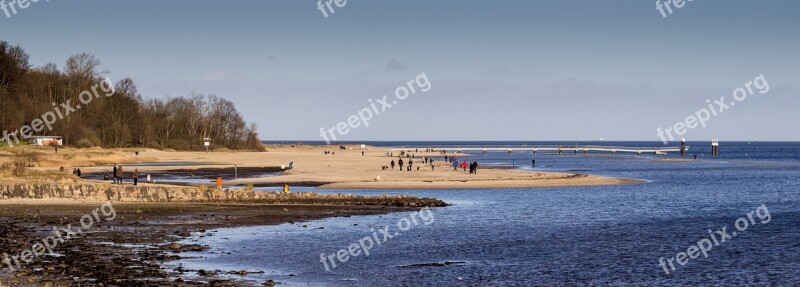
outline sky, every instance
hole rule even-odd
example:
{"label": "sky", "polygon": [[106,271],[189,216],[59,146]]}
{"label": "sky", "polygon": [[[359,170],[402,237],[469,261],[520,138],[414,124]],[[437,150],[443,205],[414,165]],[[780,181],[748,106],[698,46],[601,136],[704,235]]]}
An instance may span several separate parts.
{"label": "sky", "polygon": [[[313,0],[149,1],[89,0],[85,1],[41,0],[7,17],[0,9],[0,40],[24,47],[34,67],[55,62],[60,68],[71,54],[86,52],[99,58],[110,79],[132,78],[144,98],[176,97],[193,93],[218,95],[233,101],[248,121],[256,122],[262,140],[321,140],[322,127],[345,141],[374,140],[634,140],[661,141],[657,130],[671,128],[708,108],[725,110],[679,135],[691,141],[728,140],[800,141],[797,109],[800,105],[800,36],[800,1],[696,0],[660,13],[654,0],[585,1],[347,0],[342,8],[332,3],[333,12]],[[383,112],[379,104],[371,119],[344,133],[334,128],[387,95],[390,103],[400,86],[416,85],[415,79],[424,73],[429,90],[419,89]],[[750,87],[751,92],[741,101],[732,97],[735,90]],[[761,74],[769,89],[754,89],[755,79]],[[712,104],[721,97],[737,105],[725,108]]]}

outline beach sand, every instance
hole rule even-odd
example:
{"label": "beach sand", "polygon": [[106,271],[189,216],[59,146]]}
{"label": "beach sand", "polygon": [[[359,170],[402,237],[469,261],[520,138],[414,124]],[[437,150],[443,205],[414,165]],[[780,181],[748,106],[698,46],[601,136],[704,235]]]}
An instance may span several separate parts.
{"label": "beach sand", "polygon": [[[261,178],[244,178],[236,180],[226,180],[225,185],[281,186],[286,183],[292,186],[317,186],[328,189],[443,189],[488,188],[541,187],[583,186],[629,184],[641,182],[636,180],[613,178],[557,172],[538,172],[480,166],[476,175],[462,169],[453,172],[452,164],[436,160],[434,172],[429,165],[423,164],[422,156],[442,156],[438,153],[416,153],[416,158],[402,158],[407,166],[409,161],[415,162],[411,171],[399,171],[397,166],[394,170],[382,170],[382,166],[389,166],[391,160],[398,161],[399,150],[371,147],[362,157],[360,147],[347,146],[348,150],[339,150],[332,147],[308,146],[293,147],[289,146],[269,146],[267,152],[183,152],[148,150],[141,151],[139,157],[155,158],[163,162],[194,162],[201,163],[190,166],[181,166],[180,168],[216,169],[221,168],[233,170],[234,166],[243,167],[276,167],[293,162],[293,169],[285,172],[278,176]],[[163,166],[161,167],[138,167],[141,173],[174,169],[177,167]],[[470,156],[462,154],[458,159],[481,161],[479,156]],[[102,169],[85,168],[84,172],[102,172]],[[394,153],[395,157],[386,156],[387,151]],[[324,154],[324,150],[331,150],[333,154]],[[132,167],[127,167],[125,171],[132,171]]]}

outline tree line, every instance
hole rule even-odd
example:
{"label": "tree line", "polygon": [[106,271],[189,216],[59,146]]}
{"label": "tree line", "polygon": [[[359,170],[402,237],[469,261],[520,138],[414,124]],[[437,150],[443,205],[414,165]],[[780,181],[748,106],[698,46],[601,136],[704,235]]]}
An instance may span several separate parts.
{"label": "tree line", "polygon": [[[132,79],[124,78],[114,84],[114,92],[112,96],[94,98],[91,102],[54,123],[51,130],[45,129],[33,134],[43,136],[63,136],[65,145],[80,147],[102,146],[107,148],[126,147],[142,147],[167,148],[185,150],[204,149],[203,138],[211,138],[214,145],[234,149],[263,149],[254,123],[247,123],[231,101],[215,95],[190,94],[185,96],[158,98],[144,98],[138,91]],[[70,102],[74,105],[80,103],[79,94],[104,81],[99,60],[90,54],[81,53],[70,56],[61,70],[53,62],[36,68],[29,64],[29,55],[19,46],[14,46],[0,40],[0,130],[11,133],[33,121],[44,113],[57,109],[60,104]]]}

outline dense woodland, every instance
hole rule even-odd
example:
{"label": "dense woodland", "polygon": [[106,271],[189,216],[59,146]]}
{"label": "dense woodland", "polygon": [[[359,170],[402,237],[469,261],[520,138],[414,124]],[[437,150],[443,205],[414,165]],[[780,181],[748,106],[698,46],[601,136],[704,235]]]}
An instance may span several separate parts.
{"label": "dense woodland", "polygon": [[[203,138],[211,138],[214,145],[234,149],[262,149],[254,124],[245,121],[232,102],[215,95],[190,94],[185,96],[161,98],[145,98],[139,94],[133,80],[126,78],[114,81],[115,92],[112,96],[96,98],[86,105],[55,123],[52,130],[45,129],[33,135],[54,135],[63,136],[65,145],[80,147],[100,146],[109,148],[120,147],[147,147],[181,149],[203,149]],[[53,103],[57,106],[70,100],[73,106],[80,103],[78,96],[82,92],[91,90],[92,86],[100,84],[104,78],[100,69],[100,61],[90,54],[83,53],[70,56],[61,70],[53,63],[33,68],[29,63],[29,57],[22,48],[0,41],[0,131],[15,131],[24,125],[28,125],[42,114],[56,110]]]}

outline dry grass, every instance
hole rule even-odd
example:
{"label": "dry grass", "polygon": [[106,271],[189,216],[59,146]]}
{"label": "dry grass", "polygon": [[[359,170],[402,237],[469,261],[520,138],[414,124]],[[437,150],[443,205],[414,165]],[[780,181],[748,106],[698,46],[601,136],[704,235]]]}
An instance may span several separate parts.
{"label": "dry grass", "polygon": [[[12,148],[8,147],[0,148],[0,178],[13,178],[18,179],[22,178],[34,180],[49,180],[56,181],[67,180],[71,181],[78,180],[70,175],[73,167],[90,167],[104,165],[159,161],[155,158],[136,156],[137,151],[145,151],[141,149],[116,149],[110,150],[99,148],[78,149],[72,148],[59,148],[58,153],[51,147],[40,147],[27,146]],[[51,169],[64,167],[66,172],[50,171],[42,171],[42,168]]]}
{"label": "dry grass", "polygon": [[23,148],[6,148],[0,149],[0,163],[7,162],[12,162],[21,163],[28,167],[89,167],[99,165],[132,163],[157,161],[157,158],[152,158],[136,156],[134,152],[141,151],[145,149],[114,149],[110,150],[99,148],[78,149],[72,148],[59,148],[57,155],[52,147],[25,147]]}

